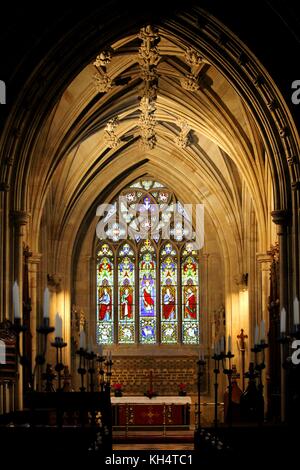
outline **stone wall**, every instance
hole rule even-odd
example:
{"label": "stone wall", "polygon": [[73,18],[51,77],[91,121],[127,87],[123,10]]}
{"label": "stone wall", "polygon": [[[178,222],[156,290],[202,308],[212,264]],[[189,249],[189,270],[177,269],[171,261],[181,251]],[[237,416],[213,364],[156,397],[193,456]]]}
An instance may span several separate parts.
{"label": "stone wall", "polygon": [[[197,357],[172,357],[132,356],[127,358],[123,357],[114,357],[114,363],[112,371],[112,384],[117,383],[121,383],[125,395],[142,395],[149,389],[150,381],[150,372],[152,369],[153,375],[153,390],[160,395],[177,395],[179,389],[178,384],[183,383],[187,385],[186,389],[188,394],[197,394]],[[205,376],[202,381],[203,382],[202,391],[206,391],[207,387],[207,380]]]}

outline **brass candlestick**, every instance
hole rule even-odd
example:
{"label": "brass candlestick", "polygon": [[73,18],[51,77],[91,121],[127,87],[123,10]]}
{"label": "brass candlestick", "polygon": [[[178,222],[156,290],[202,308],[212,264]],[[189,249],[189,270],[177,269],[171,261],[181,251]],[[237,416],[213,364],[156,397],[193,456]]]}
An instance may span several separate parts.
{"label": "brass candlestick", "polygon": [[62,388],[61,384],[62,376],[61,374],[64,369],[64,365],[62,361],[62,349],[67,346],[67,343],[63,341],[63,338],[59,337],[55,337],[54,343],[53,341],[50,345],[56,348],[56,360],[55,371],[57,372],[58,384],[57,392],[61,392]]}

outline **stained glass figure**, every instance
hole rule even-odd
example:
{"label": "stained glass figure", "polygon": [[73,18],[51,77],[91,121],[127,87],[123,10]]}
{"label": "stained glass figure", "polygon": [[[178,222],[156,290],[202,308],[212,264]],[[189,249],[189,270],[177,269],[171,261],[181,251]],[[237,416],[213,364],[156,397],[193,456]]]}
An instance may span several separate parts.
{"label": "stained glass figure", "polygon": [[[188,255],[187,257],[183,257],[182,266],[182,274],[181,272],[182,280],[182,327],[183,343],[191,344],[195,344],[199,343],[198,318],[198,264],[195,257]],[[184,253],[189,251],[185,248]]]}
{"label": "stained glass figure", "polygon": [[113,344],[113,275],[114,271],[113,256],[112,250],[108,244],[103,244],[98,252],[97,261],[97,309],[98,313],[97,320],[97,342],[101,344]]}
{"label": "stained glass figure", "polygon": [[142,245],[140,251],[139,271],[140,313],[140,339],[141,343],[156,343],[156,265],[154,249],[150,241],[147,239]]}
{"label": "stained glass figure", "polygon": [[178,339],[177,305],[177,267],[176,252],[171,243],[166,243],[161,251],[160,266],[161,303],[161,343],[176,343]]}
{"label": "stained glass figure", "polygon": [[130,245],[126,243],[119,249],[118,274],[118,287],[119,291],[118,293],[119,297],[118,316],[119,323],[118,328],[118,337],[119,343],[134,343],[135,339],[135,317],[134,306],[135,308],[134,300],[135,278],[134,253]]}

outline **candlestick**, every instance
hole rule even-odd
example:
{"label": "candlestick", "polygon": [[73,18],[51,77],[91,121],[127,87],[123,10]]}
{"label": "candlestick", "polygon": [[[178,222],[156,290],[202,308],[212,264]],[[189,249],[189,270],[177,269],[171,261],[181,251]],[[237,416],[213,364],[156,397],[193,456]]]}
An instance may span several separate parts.
{"label": "candlestick", "polygon": [[94,347],[93,338],[91,335],[89,338],[88,348],[89,352],[93,352],[94,351]]}
{"label": "candlestick", "polygon": [[21,315],[20,314],[20,305],[19,288],[18,284],[15,280],[13,287],[13,304],[14,318],[16,319],[20,319]]}
{"label": "candlestick", "polygon": [[280,316],[280,333],[283,333],[283,335],[286,331],[286,311],[284,307],[281,309]]}
{"label": "candlestick", "polygon": [[254,345],[257,345],[259,342],[259,331],[258,324],[256,324],[255,329],[254,341]]}
{"label": "candlestick", "polygon": [[62,338],[62,319],[58,312],[57,314],[56,312],[55,321],[55,337]]}
{"label": "candlestick", "polygon": [[298,296],[295,296],[293,304],[293,309],[294,325],[298,325],[300,324],[299,311],[299,301],[297,297]]}
{"label": "candlestick", "polygon": [[228,352],[231,352],[232,350],[232,342],[231,335],[228,335]]}
{"label": "candlestick", "polygon": [[263,342],[264,342],[265,338],[265,322],[266,321],[262,320],[260,326],[260,341]]}
{"label": "candlestick", "polygon": [[86,336],[84,331],[82,329],[80,332],[80,347],[81,349],[85,349],[86,347]]}
{"label": "candlestick", "polygon": [[43,317],[45,318],[49,318],[49,313],[50,297],[50,293],[48,287],[46,287],[44,291],[44,296],[43,313]]}

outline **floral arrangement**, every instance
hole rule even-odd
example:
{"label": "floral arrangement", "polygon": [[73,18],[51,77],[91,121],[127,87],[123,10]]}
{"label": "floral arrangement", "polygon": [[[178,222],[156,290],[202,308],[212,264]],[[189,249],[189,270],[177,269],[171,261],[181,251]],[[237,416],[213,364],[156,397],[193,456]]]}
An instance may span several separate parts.
{"label": "floral arrangement", "polygon": [[115,396],[120,397],[122,396],[122,384],[120,383],[114,383],[112,386],[112,387],[114,390],[114,392]]}
{"label": "floral arrangement", "polygon": [[186,391],[186,384],[182,383],[181,383],[178,385],[179,389],[179,395],[181,396],[185,396],[187,392]]}
{"label": "floral arrangement", "polygon": [[120,383],[114,383],[112,386],[115,391],[117,390],[121,391],[122,389],[122,384]]}

